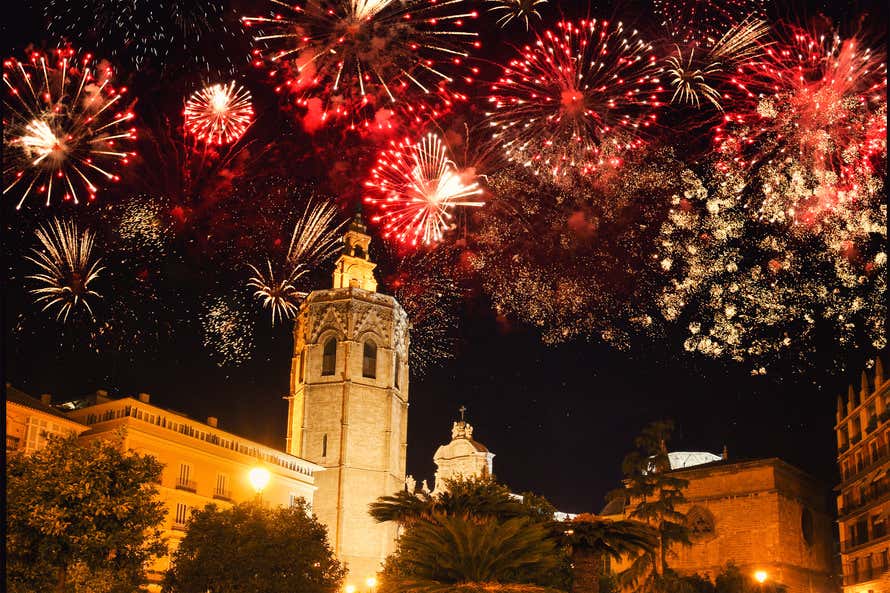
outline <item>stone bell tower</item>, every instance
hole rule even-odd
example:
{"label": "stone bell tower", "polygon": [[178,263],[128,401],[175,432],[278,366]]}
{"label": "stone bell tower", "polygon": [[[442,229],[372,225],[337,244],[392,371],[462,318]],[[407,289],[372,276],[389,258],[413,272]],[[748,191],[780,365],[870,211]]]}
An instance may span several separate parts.
{"label": "stone bell tower", "polygon": [[294,353],[291,373],[286,451],[325,467],[317,475],[313,511],[328,528],[329,540],[338,558],[348,566],[347,583],[360,584],[378,572],[385,557],[394,551],[397,527],[394,523],[377,524],[368,514],[368,505],[379,497],[392,494],[405,486],[408,393],[408,318],[395,298],[377,292],[369,250],[370,236],[359,212],[345,234],[343,251],[335,265],[332,289],[313,291],[304,301],[294,327]]}

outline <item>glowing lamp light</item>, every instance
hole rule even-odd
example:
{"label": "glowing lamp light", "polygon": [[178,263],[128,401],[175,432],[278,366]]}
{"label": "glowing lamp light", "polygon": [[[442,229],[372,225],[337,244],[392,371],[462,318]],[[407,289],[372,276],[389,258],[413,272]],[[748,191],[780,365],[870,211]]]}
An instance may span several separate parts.
{"label": "glowing lamp light", "polygon": [[759,570],[754,573],[754,577],[757,582],[761,584],[762,584],[767,580],[768,576],[767,572],[763,570]]}
{"label": "glowing lamp light", "polygon": [[262,467],[255,467],[249,471],[249,479],[253,487],[258,494],[261,493],[268,484],[271,476],[269,471]]}
{"label": "glowing lamp light", "polygon": [[368,577],[365,581],[366,586],[370,589],[373,589],[377,584],[377,579],[374,577]]}
{"label": "glowing lamp light", "polygon": [[344,588],[344,593],[355,593],[356,589],[357,588],[353,585],[346,585]]}

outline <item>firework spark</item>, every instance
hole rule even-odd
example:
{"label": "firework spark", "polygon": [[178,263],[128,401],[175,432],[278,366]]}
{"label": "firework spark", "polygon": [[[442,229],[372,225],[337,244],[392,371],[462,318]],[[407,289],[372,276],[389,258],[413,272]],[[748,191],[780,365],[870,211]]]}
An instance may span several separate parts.
{"label": "firework spark", "polygon": [[419,250],[400,257],[397,269],[385,282],[396,299],[403,307],[411,321],[409,352],[412,377],[421,376],[430,368],[454,357],[456,339],[453,331],[458,325],[458,310],[466,293],[460,284],[461,277],[459,262],[461,251],[448,245],[440,245],[430,250]]}
{"label": "firework spark", "polygon": [[120,63],[128,59],[136,69],[151,64],[164,66],[169,56],[187,56],[196,64],[206,69],[210,68],[210,55],[223,58],[229,68],[233,67],[228,52],[223,51],[203,52],[203,47],[216,49],[227,40],[237,36],[238,26],[231,27],[227,21],[227,11],[222,3],[212,0],[91,0],[80,2],[72,0],[50,0],[45,3],[44,13],[48,17],[50,33],[97,48]]}
{"label": "firework spark", "polygon": [[881,302],[886,289],[885,273],[886,207],[878,208],[813,240],[799,240],[786,224],[752,218],[746,204],[746,175],[740,170],[718,173],[710,188],[687,171],[687,188],[672,199],[673,207],[663,225],[653,259],[669,280],[659,295],[659,310],[664,319],[685,326],[684,350],[712,357],[728,357],[750,366],[752,374],[763,374],[780,358],[798,357],[796,366],[803,369],[816,346],[818,333],[827,330],[846,351],[859,347],[882,349],[886,344],[884,325],[887,305]]}
{"label": "firework spark", "polygon": [[[476,11],[465,10],[463,0],[408,0],[404,2],[393,0],[308,0],[303,4],[269,0],[270,10],[266,16],[244,17],[242,23],[257,30],[255,40],[268,49],[256,49],[257,65],[262,65],[261,56],[272,66],[272,74],[283,79],[276,90],[296,93],[300,106],[321,123],[342,119],[363,119],[362,125],[383,127],[381,112],[399,110],[420,121],[422,115],[437,115],[465,96],[450,89],[455,77],[454,70],[464,68],[469,48],[479,45],[476,33],[465,30],[466,21],[477,17]],[[416,100],[419,93],[425,101]],[[462,76],[469,82],[472,76]]]}
{"label": "firework spark", "polygon": [[483,193],[476,180],[466,180],[449,157],[447,149],[438,136],[431,133],[416,143],[405,140],[395,143],[381,154],[369,180],[365,184],[369,191],[364,201],[379,208],[382,213],[372,217],[373,222],[382,222],[384,237],[391,237],[400,242],[415,245],[422,243],[426,245],[443,240],[444,233],[451,227],[452,211],[457,206],[474,207],[482,206],[484,202],[471,199]]}
{"label": "firework spark", "polygon": [[64,221],[54,218],[50,224],[37,228],[36,235],[42,247],[32,249],[32,255],[25,258],[38,267],[38,273],[26,277],[39,285],[29,292],[36,297],[35,302],[43,305],[42,311],[58,308],[56,319],[66,322],[70,314],[82,307],[93,317],[93,311],[90,303],[91,299],[101,296],[89,286],[98,278],[104,267],[100,266],[101,260],[93,256],[94,237],[92,232],[86,230],[81,233],[73,221]]}
{"label": "firework spark", "polygon": [[529,22],[531,18],[542,19],[541,15],[538,11],[538,7],[547,3],[547,0],[486,0],[486,2],[493,5],[488,12],[495,13],[498,17],[497,24],[503,28],[513,21],[522,21],[527,29],[529,28]]}
{"label": "firework spark", "polygon": [[226,366],[242,364],[250,358],[253,348],[253,338],[254,330],[250,315],[245,312],[245,308],[222,297],[215,297],[207,303],[200,318],[203,332],[203,344],[213,356],[218,366]]}
{"label": "firework spark", "polygon": [[214,84],[195,92],[187,102],[184,110],[185,128],[200,141],[220,145],[233,143],[241,138],[252,122],[254,114],[250,92],[242,87],[235,88],[235,82],[231,81],[228,85]]}
{"label": "firework spark", "polygon": [[627,32],[620,22],[614,25],[600,20],[583,20],[577,23],[560,21],[555,30],[538,35],[535,44],[522,49],[520,58],[511,60],[496,83],[492,85],[489,100],[493,110],[485,115],[494,129],[493,141],[502,145],[509,160],[557,178],[573,172],[586,175],[605,166],[619,166],[624,154],[643,145],[642,132],[655,124],[660,92],[659,68],[652,46],[639,38],[636,31]]}
{"label": "firework spark", "polygon": [[653,7],[673,42],[683,45],[692,45],[707,48],[715,44],[722,36],[725,31],[752,16],[763,16],[765,0],[653,0]]}
{"label": "firework spark", "polygon": [[253,273],[247,285],[255,290],[253,296],[261,302],[264,309],[268,308],[271,313],[273,327],[278,319],[283,320],[293,319],[298,311],[300,301],[308,294],[296,288],[297,282],[335,254],[341,243],[340,233],[344,223],[337,224],[338,212],[333,202],[327,201],[315,203],[310,199],[303,214],[293,230],[288,250],[281,265],[274,267],[271,260],[267,258],[265,268],[247,264]]}
{"label": "firework spark", "polygon": [[14,190],[23,192],[16,208],[19,209],[32,193],[43,194],[48,207],[57,193],[64,199],[79,203],[80,199],[94,200],[99,188],[94,180],[98,177],[117,182],[116,166],[127,163],[134,153],[126,151],[126,147],[135,137],[135,128],[125,128],[135,115],[122,104],[124,89],[116,90],[111,84],[111,68],[94,68],[89,53],[78,60],[73,50],[57,50],[52,64],[50,58],[38,52],[32,52],[27,63],[12,59],[5,60],[3,78],[8,90],[4,105],[4,195]]}

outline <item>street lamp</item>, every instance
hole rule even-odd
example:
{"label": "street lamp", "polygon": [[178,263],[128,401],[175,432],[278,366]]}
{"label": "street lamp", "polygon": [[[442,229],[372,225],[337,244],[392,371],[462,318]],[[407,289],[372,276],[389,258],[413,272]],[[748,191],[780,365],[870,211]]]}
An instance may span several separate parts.
{"label": "street lamp", "polygon": [[754,577],[757,582],[762,585],[764,584],[768,577],[767,572],[763,570],[759,570],[754,573]]}
{"label": "street lamp", "polygon": [[344,588],[344,593],[355,593],[356,589],[356,587],[355,586],[350,584],[351,585],[346,585]]}
{"label": "street lamp", "polygon": [[373,593],[374,588],[377,586],[377,580],[376,578],[372,576],[373,577],[368,577],[365,581],[365,583],[368,589],[369,593]]}
{"label": "street lamp", "polygon": [[263,467],[257,466],[250,470],[248,477],[257,495],[257,500],[262,501],[262,492],[269,483],[271,476],[269,471]]}

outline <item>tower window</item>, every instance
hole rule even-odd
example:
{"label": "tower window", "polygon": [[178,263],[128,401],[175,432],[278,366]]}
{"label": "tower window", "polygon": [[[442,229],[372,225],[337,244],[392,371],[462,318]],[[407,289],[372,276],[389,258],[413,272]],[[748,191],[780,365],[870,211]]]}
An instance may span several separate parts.
{"label": "tower window", "polygon": [[322,373],[321,371],[322,376],[330,376],[334,374],[336,362],[337,341],[335,337],[332,337],[325,342],[323,350]]}
{"label": "tower window", "polygon": [[322,441],[322,457],[326,457],[327,455],[328,435],[324,433]]}
{"label": "tower window", "polygon": [[362,373],[363,377],[372,378],[376,378],[377,356],[377,346],[373,341],[369,340],[364,342],[363,353],[363,360]]}
{"label": "tower window", "polygon": [[362,377],[368,377],[372,379],[377,379],[377,344],[376,344],[370,340],[366,340],[362,355]]}
{"label": "tower window", "polygon": [[298,373],[299,382],[303,383],[304,379],[304,363],[305,357],[303,352],[300,353],[299,366],[299,375]]}
{"label": "tower window", "polygon": [[394,374],[394,387],[399,389],[400,362],[400,358],[398,352],[395,353]]}

